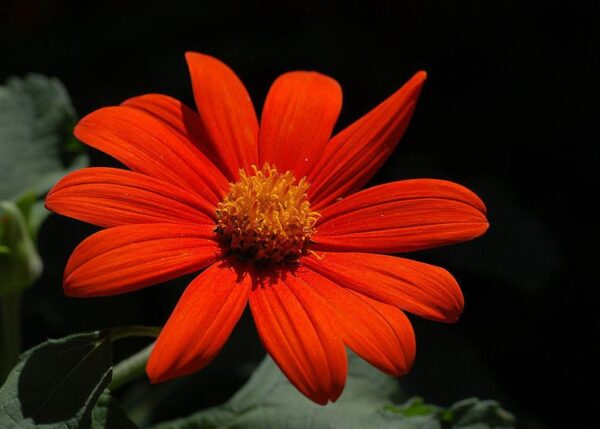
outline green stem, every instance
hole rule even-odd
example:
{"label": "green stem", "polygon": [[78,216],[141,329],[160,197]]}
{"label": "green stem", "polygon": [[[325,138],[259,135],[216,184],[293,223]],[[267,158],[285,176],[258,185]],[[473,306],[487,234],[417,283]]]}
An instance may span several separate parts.
{"label": "green stem", "polygon": [[20,307],[21,291],[15,291],[0,297],[0,385],[3,384],[8,374],[17,362],[19,357],[21,344],[20,315]]}
{"label": "green stem", "polygon": [[113,369],[112,382],[111,381],[110,389],[114,391],[116,389],[140,376],[144,373],[145,367],[153,347],[154,347],[154,342],[135,354],[117,364]]}
{"label": "green stem", "polygon": [[110,330],[110,338],[113,342],[120,339],[134,336],[135,337],[151,337],[156,338],[161,331],[161,327],[152,327],[146,326],[134,325],[132,326],[127,326],[115,328]]}

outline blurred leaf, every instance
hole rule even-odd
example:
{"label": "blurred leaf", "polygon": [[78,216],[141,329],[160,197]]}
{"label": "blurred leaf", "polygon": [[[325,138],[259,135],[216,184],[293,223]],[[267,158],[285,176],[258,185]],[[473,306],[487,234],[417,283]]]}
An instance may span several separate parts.
{"label": "blurred leaf", "polygon": [[50,213],[44,206],[44,201],[39,201],[34,192],[26,192],[16,203],[22,213],[27,225],[33,241],[36,241],[40,226]]}
{"label": "blurred leaf", "polygon": [[394,413],[403,415],[407,417],[418,416],[423,416],[428,415],[439,412],[443,409],[441,408],[430,404],[426,404],[423,399],[419,397],[414,397],[416,398],[412,398],[404,404],[399,406],[391,405],[385,407],[385,409]]}
{"label": "blurred leaf", "polygon": [[[16,204],[8,201],[0,201],[0,274],[0,296],[28,287],[38,278],[42,270],[42,262],[31,235],[31,230],[22,212]],[[35,203],[31,205],[27,210],[31,216]]]}
{"label": "blurred leaf", "polygon": [[90,428],[92,410],[98,398],[110,382],[112,370],[112,344],[108,333],[93,332],[73,335],[57,340],[50,340],[24,353],[4,384],[0,389],[0,428],[17,429],[41,428],[46,429],[63,429]]}
{"label": "blurred leaf", "polygon": [[27,222],[31,232],[33,240],[37,241],[37,236],[40,228],[45,219],[50,215],[50,211],[46,210],[43,200],[37,200],[31,207],[30,212],[28,216]]}
{"label": "blurred leaf", "polygon": [[[50,187],[70,170],[85,167],[88,163],[87,155],[83,154],[81,146],[71,135],[76,118],[75,112],[65,88],[58,80],[31,73],[22,79],[14,77],[8,79],[5,85],[0,87],[0,271],[0,296],[28,287],[41,275],[42,263],[35,246],[38,230],[49,213],[39,199]],[[71,160],[69,169],[64,167],[67,160]]]}
{"label": "blurred leaf", "polygon": [[470,398],[458,402],[446,409],[433,405],[425,403],[422,398],[416,398],[411,399],[404,404],[399,406],[391,405],[385,408],[391,412],[407,417],[414,417],[419,416],[422,422],[439,422],[441,425],[431,427],[439,428],[460,429],[513,429],[515,426],[515,420],[514,416],[501,408],[500,404],[495,401],[489,400],[485,400],[481,401],[476,398]]}
{"label": "blurred leaf", "polygon": [[397,380],[380,372],[353,354],[350,354],[348,380],[345,390],[337,402],[323,407],[312,403],[298,392],[287,380],[269,357],[265,358],[246,384],[226,404],[199,412],[188,417],[157,425],[154,429],[194,429],[273,428],[304,429],[337,428],[351,429],[355,428],[436,429],[448,428],[457,429],[510,429],[515,419],[492,401],[479,402],[475,399],[463,401],[447,410],[425,403],[419,398],[411,399],[403,406],[394,406],[390,404],[402,399]]}
{"label": "blurred leaf", "polygon": [[137,429],[137,425],[133,422],[129,418],[117,401],[113,398],[107,389],[100,397],[92,413],[92,421],[90,429]]}
{"label": "blurred leaf", "polygon": [[32,192],[28,192],[23,195],[16,201],[16,205],[20,210],[27,224],[29,224],[29,222],[33,208],[38,197]]}
{"label": "blurred leaf", "polygon": [[[0,154],[0,200],[17,200],[28,192],[32,192],[37,196],[44,194],[55,182],[67,172],[62,159],[67,155],[72,158],[74,152],[78,151],[76,142],[71,135],[76,119],[76,115],[70,99],[63,85],[56,79],[30,73],[24,79],[13,77],[8,79],[5,86],[0,86]],[[87,156],[80,154],[71,164],[71,169],[80,168],[87,165]]]}
{"label": "blurred leaf", "polygon": [[490,428],[497,429],[510,429],[514,427],[515,423],[515,419],[513,415],[502,409],[498,402],[491,400],[485,400],[481,401],[476,398],[470,398],[453,404],[447,411],[450,417],[454,429],[486,429]]}

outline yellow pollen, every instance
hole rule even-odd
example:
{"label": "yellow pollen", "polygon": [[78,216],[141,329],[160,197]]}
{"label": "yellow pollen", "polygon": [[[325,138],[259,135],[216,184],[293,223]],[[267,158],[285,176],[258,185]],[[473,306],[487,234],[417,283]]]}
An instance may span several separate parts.
{"label": "yellow pollen", "polygon": [[253,175],[248,175],[244,170],[240,170],[240,178],[238,182],[230,184],[230,191],[218,205],[216,211],[218,221],[216,230],[221,236],[224,243],[232,253],[238,254],[255,261],[269,261],[277,263],[294,261],[307,252],[307,247],[311,236],[315,231],[315,224],[320,215],[315,211],[311,211],[306,192],[309,186],[304,178],[297,183],[293,174],[289,171],[282,174],[267,162],[260,171],[256,166],[252,165]]}

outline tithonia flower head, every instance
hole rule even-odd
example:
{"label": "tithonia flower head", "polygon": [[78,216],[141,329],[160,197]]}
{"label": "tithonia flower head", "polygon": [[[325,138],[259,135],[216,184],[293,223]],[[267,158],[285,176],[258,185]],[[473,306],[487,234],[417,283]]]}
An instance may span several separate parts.
{"label": "tithonia flower head", "polygon": [[85,239],[72,253],[64,275],[64,293],[77,297],[106,296],[132,291],[190,273],[199,273],[186,289],[156,342],[146,369],[154,383],[195,372],[208,364],[219,352],[248,303],[263,345],[290,381],[306,396],[321,405],[337,399],[344,388],[347,370],[346,346],[385,373],[400,377],[409,371],[415,356],[415,336],[405,311],[434,321],[454,322],[463,309],[463,296],[454,278],[442,268],[385,254],[407,252],[469,240],[484,233],[488,227],[484,204],[474,193],[456,183],[429,179],[404,180],[360,190],[390,155],[408,125],[427,74],[419,71],[400,89],[360,119],[331,137],[342,103],[342,90],[334,79],[315,72],[298,71],[283,74],[271,86],[259,121],[246,89],[232,70],[214,57],[190,52],[185,56],[190,70],[197,112],[168,96],[152,94],[131,98],[119,106],[102,108],[81,119],[74,132],[81,141],[114,157],[130,169],[88,168],[69,174],[54,187],[45,201],[49,210],[106,228]]}

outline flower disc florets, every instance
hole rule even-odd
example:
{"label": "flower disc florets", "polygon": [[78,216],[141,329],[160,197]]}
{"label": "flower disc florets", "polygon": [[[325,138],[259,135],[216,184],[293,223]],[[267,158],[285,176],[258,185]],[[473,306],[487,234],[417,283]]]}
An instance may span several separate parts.
{"label": "flower disc florets", "polygon": [[231,184],[230,191],[217,207],[217,229],[229,251],[255,261],[270,261],[276,263],[296,260],[305,253],[311,236],[315,230],[315,223],[320,215],[315,211],[311,211],[306,192],[309,185],[303,178],[296,184],[296,179],[290,171],[279,173],[275,168],[266,163],[261,170],[252,165],[253,175],[248,175],[244,170],[240,170],[240,180]]}

